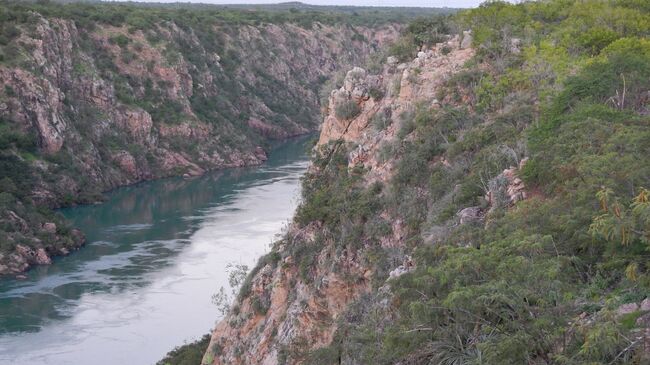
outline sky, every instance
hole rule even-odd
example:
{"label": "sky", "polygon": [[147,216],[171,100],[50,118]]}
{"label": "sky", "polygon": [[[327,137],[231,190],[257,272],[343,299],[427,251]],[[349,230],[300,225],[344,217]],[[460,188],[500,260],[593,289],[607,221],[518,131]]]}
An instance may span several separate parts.
{"label": "sky", "polygon": [[[428,7],[447,7],[458,8],[475,7],[485,0],[302,0],[301,2],[314,5],[341,5],[364,6],[405,6]],[[184,3],[185,1],[196,2],[222,4],[270,4],[289,1],[287,0],[174,0],[173,2],[179,1]],[[169,0],[164,1],[169,3]]]}

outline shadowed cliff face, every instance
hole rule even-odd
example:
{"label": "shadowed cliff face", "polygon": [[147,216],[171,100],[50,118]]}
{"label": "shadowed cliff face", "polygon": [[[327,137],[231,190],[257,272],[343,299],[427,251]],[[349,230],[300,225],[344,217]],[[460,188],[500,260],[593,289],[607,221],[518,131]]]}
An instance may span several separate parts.
{"label": "shadowed cliff face", "polygon": [[[372,243],[362,241],[363,234],[346,233],[351,242],[337,242],[332,233],[347,229],[338,216],[346,212],[338,212],[326,219],[310,219],[305,207],[322,198],[310,196],[298,210],[297,217],[284,238],[279,241],[271,254],[261,259],[228,316],[217,324],[203,360],[203,364],[291,364],[304,362],[311,351],[331,345],[339,322],[350,304],[368,293],[387,274],[376,271]],[[412,109],[416,103],[434,103],[440,86],[475,54],[472,49],[461,47],[458,37],[421,52],[414,61],[398,64],[391,57],[380,74],[372,75],[357,66],[348,72],[341,88],[331,92],[318,146],[321,149],[303,183],[308,193],[313,179],[327,180],[323,184],[337,185],[347,181],[371,190],[374,184],[387,182],[392,178],[395,158],[380,159],[382,143],[393,141],[403,123],[398,116]],[[406,271],[411,264],[407,254],[406,232],[408,223],[398,219],[389,219],[389,212],[371,212],[383,216],[383,223],[393,225],[387,230],[393,233],[383,237],[379,243],[383,249],[392,251],[393,270],[399,267]],[[365,219],[363,209],[374,209],[370,200],[366,199],[351,216],[355,219]],[[338,174],[330,181],[324,170],[335,168]],[[353,113],[345,113],[340,106],[354,103]],[[335,202],[320,202],[324,209],[334,209]],[[312,359],[312,363],[335,363],[332,359]],[[347,155],[344,160],[350,162],[336,166],[340,154]],[[377,127],[377,118],[382,118],[384,126]],[[348,152],[346,143],[357,146]],[[443,47],[450,52],[440,52]]]}
{"label": "shadowed cliff face", "polygon": [[105,23],[77,23],[73,17],[64,19],[27,12],[24,21],[12,25],[12,38],[1,48],[4,53],[0,68],[0,129],[10,131],[8,143],[0,149],[8,171],[2,178],[11,179],[2,190],[7,193],[0,209],[0,220],[12,228],[0,233],[0,239],[6,242],[0,250],[0,274],[21,272],[33,264],[47,263],[51,254],[64,254],[84,241],[78,232],[72,235],[64,222],[49,214],[31,214],[35,207],[96,201],[102,191],[148,179],[177,175],[198,175],[208,170],[258,164],[266,159],[265,149],[269,140],[303,134],[317,127],[320,119],[319,90],[323,83],[338,70],[361,62],[397,35],[396,25],[384,25],[373,28],[357,26],[313,24],[305,28],[289,23],[242,25],[216,23],[196,29],[163,18],[148,27],[136,28]]}

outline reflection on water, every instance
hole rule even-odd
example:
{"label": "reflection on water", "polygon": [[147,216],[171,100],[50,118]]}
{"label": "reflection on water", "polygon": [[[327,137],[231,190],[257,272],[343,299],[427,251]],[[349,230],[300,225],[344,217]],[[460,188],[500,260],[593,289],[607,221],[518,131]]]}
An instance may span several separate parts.
{"label": "reflection on water", "polygon": [[216,309],[210,302],[210,295],[227,282],[224,271],[225,264],[233,261],[251,265],[266,251],[273,237],[293,212],[299,192],[299,179],[307,165],[307,137],[281,144],[272,152],[270,160],[261,167],[221,171],[192,179],[172,178],[119,189],[109,194],[109,200],[104,204],[64,209],[63,214],[85,233],[88,241],[86,247],[70,256],[56,259],[53,265],[38,267],[28,273],[26,280],[0,279],[0,363],[51,364],[111,364],[120,361],[130,364],[152,363],[174,346],[208,331],[217,317]]}

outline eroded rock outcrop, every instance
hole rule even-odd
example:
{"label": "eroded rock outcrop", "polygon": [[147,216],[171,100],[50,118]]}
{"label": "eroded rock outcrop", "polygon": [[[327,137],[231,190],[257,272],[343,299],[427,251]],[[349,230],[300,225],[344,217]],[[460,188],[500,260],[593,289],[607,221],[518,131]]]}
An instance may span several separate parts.
{"label": "eroded rock outcrop", "polygon": [[[55,207],[65,204],[95,201],[100,192],[144,180],[175,175],[199,175],[209,170],[260,164],[267,159],[265,150],[270,140],[303,134],[317,128],[320,117],[318,87],[337,70],[362,61],[372,52],[397,36],[399,27],[390,24],[374,27],[326,25],[317,23],[305,28],[289,23],[250,25],[214,24],[211,30],[215,34],[208,40],[200,37],[194,29],[162,19],[149,27],[136,29],[123,24],[77,22],[74,15],[63,19],[28,11],[29,23],[16,25],[17,36],[9,41],[20,59],[0,62],[0,123],[17,132],[20,143],[0,148],[17,170],[28,170],[30,185],[28,194],[21,186],[19,198],[26,210],[40,204]],[[23,241],[41,255],[41,246],[47,255],[59,253],[59,249],[46,249],[53,243],[37,241],[37,223],[27,220],[23,232],[0,232],[6,253],[0,259],[0,274],[17,271],[6,267],[28,267],[11,261],[38,264],[47,260],[19,260],[10,254]],[[9,186],[15,186],[19,177],[9,176]],[[9,221],[12,216],[5,211],[0,220]],[[70,243],[70,249],[79,245]]]}
{"label": "eroded rock outcrop", "polygon": [[[341,248],[337,243],[327,239],[323,240],[319,232],[329,228],[314,222],[303,228],[295,222],[271,255],[261,261],[230,314],[220,321],[214,330],[210,344],[203,360],[203,364],[299,364],[309,351],[329,345],[334,339],[338,321],[351,303],[370,291],[376,274],[365,257],[367,251]],[[355,145],[348,156],[349,170],[364,166],[364,183],[369,185],[376,181],[387,181],[392,175],[391,160],[379,159],[379,149],[382,142],[394,139],[402,123],[398,116],[417,102],[434,103],[438,87],[473,55],[473,49],[459,49],[458,37],[429,49],[424,50],[414,61],[397,65],[395,57],[391,58],[380,75],[371,75],[364,69],[357,67],[348,72],[341,87],[330,94],[328,112],[321,130],[318,148],[335,148],[337,143],[347,142]],[[405,222],[397,219],[392,222],[391,235],[382,238],[381,245],[398,251],[405,246]],[[396,278],[413,269],[414,263],[408,255],[403,255],[387,274],[389,278]],[[336,108],[342,103],[354,103],[358,108],[356,115],[349,119],[337,117]],[[307,267],[304,258],[297,260],[301,250],[308,250],[313,259]],[[441,52],[442,47],[450,47],[452,52]]]}

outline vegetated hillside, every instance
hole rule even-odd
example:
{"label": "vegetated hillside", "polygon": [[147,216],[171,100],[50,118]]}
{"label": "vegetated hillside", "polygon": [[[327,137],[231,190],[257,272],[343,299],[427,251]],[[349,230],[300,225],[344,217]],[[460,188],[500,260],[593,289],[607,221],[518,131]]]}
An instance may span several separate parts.
{"label": "vegetated hillside", "polygon": [[[340,88],[330,94],[329,109],[312,167],[303,180],[303,200],[287,233],[253,269],[226,317],[217,325],[202,363],[208,364],[647,364],[650,360],[650,277],[649,273],[650,205],[647,189],[650,185],[650,82],[650,9],[645,1],[552,1],[518,3],[493,2],[457,14],[451,27],[439,21],[413,23],[377,75],[357,67],[349,72]],[[456,26],[460,34],[445,37]]]}
{"label": "vegetated hillside", "polygon": [[[392,6],[388,7],[372,6],[346,5],[315,5],[298,2],[281,2],[274,4],[236,4],[216,5],[224,8],[233,9],[262,10],[270,12],[287,11],[295,15],[299,14],[300,19],[308,19],[312,16],[317,16],[321,17],[324,12],[330,17],[350,15],[355,17],[350,20],[355,24],[375,24],[379,22],[393,21],[397,20],[401,21],[408,21],[428,15],[444,15],[453,14],[460,9],[445,7],[440,8],[422,7],[396,7]],[[199,7],[206,5],[198,4],[192,4],[191,6]],[[187,6],[185,3],[179,6]]]}
{"label": "vegetated hillside", "polygon": [[83,236],[50,211],[51,207],[99,200],[102,192],[118,186],[170,175],[196,175],[210,169],[257,164],[266,159],[264,148],[270,140],[300,134],[316,128],[320,121],[319,89],[339,68],[363,62],[386,42],[396,39],[400,25],[385,14],[366,24],[343,14],[304,15],[287,12],[262,12],[229,10],[207,6],[174,8],[120,4],[60,4],[17,2],[0,2],[0,230],[0,274],[21,272],[33,264],[49,264],[51,255],[67,253],[83,243]]}

